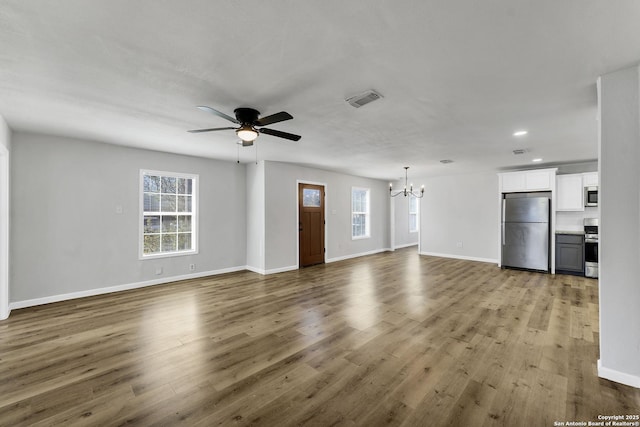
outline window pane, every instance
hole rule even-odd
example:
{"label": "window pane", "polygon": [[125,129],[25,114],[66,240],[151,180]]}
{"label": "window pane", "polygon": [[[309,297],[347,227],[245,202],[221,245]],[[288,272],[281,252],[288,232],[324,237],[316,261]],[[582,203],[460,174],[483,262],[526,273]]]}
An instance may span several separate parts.
{"label": "window pane", "polygon": [[173,233],[171,234],[163,234],[162,237],[162,242],[161,251],[163,252],[167,252],[176,251],[177,241],[177,234]]}
{"label": "window pane", "polygon": [[175,194],[176,192],[176,183],[177,179],[174,177],[162,177],[161,180],[161,192],[164,193],[171,193]]}
{"label": "window pane", "polygon": [[156,212],[160,211],[160,195],[158,194],[144,193],[144,212]]}
{"label": "window pane", "polygon": [[417,214],[419,210],[419,203],[418,199],[414,197],[410,197],[409,200],[409,212],[413,214]]}
{"label": "window pane", "polygon": [[352,230],[353,234],[351,234],[355,237],[361,236],[365,234],[364,232],[365,228],[365,215],[361,214],[353,214],[353,228]]}
{"label": "window pane", "polygon": [[175,216],[163,216],[162,219],[162,233],[172,232],[176,232],[177,230],[177,217]]}
{"label": "window pane", "polygon": [[192,193],[192,179],[188,178],[177,178],[177,193],[180,194],[184,194],[191,195]]}
{"label": "window pane", "polygon": [[160,188],[160,176],[146,175],[146,173],[143,177],[144,188],[143,189],[144,192],[159,192]]}
{"label": "window pane", "polygon": [[417,231],[417,215],[413,214],[410,214],[409,217],[409,230],[412,232]]}
{"label": "window pane", "polygon": [[160,216],[145,216],[144,219],[144,233],[160,233]]}
{"label": "window pane", "polygon": [[178,196],[178,212],[192,212],[192,196]]}
{"label": "window pane", "polygon": [[178,250],[189,250],[192,248],[191,245],[191,234],[189,233],[179,233],[178,236]]}
{"label": "window pane", "polygon": [[178,196],[172,195],[167,195],[163,194],[161,197],[161,211],[164,212],[176,212],[176,208],[177,206],[176,197]]}
{"label": "window pane", "polygon": [[178,216],[178,231],[183,232],[188,232],[192,231],[191,228],[191,216],[181,215],[183,216]]}
{"label": "window pane", "polygon": [[156,253],[160,252],[160,235],[144,235],[144,254],[149,254]]}
{"label": "window pane", "polygon": [[303,206],[308,207],[321,207],[320,194],[320,190],[316,189],[311,189],[303,188]]}

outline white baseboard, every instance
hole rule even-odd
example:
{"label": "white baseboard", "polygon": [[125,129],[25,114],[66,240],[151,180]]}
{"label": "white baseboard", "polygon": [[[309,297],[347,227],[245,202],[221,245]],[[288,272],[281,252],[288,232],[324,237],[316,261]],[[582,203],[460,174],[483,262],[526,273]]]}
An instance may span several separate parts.
{"label": "white baseboard", "polygon": [[429,252],[421,252],[418,254],[422,255],[439,257],[456,259],[474,261],[498,264],[498,260],[496,259],[474,257],[459,255],[439,253]]}
{"label": "white baseboard", "polygon": [[247,266],[239,266],[216,270],[193,273],[189,274],[162,278],[146,281],[80,291],[20,301],[10,302],[10,309],[17,309],[46,304],[56,302],[86,297],[99,295],[133,289],[185,280],[210,276],[246,270]]}
{"label": "white baseboard", "polygon": [[267,270],[254,267],[250,266],[246,266],[246,270],[247,270],[263,275],[267,275],[296,270],[299,268],[297,265],[292,265],[294,266],[289,266],[272,269]]}
{"label": "white baseboard", "polygon": [[245,268],[249,271],[253,272],[263,275],[265,275],[267,270],[259,268],[247,265]]}
{"label": "white baseboard", "polygon": [[329,263],[350,259],[375,254],[388,251],[392,251],[391,250],[390,248],[381,248],[383,249],[379,249],[371,251],[361,253],[353,254],[337,257],[331,258],[327,258],[324,262]]}
{"label": "white baseboard", "polygon": [[600,358],[597,363],[598,372],[598,376],[602,378],[633,387],[640,388],[640,377],[611,369],[602,366]]}
{"label": "white baseboard", "polygon": [[299,268],[297,265],[293,265],[293,266],[282,267],[273,269],[266,270],[265,274],[267,275],[272,274],[296,270]]}
{"label": "white baseboard", "polygon": [[411,243],[399,245],[395,245],[393,249],[400,249],[414,246],[418,246],[418,244],[416,241],[415,243]]}

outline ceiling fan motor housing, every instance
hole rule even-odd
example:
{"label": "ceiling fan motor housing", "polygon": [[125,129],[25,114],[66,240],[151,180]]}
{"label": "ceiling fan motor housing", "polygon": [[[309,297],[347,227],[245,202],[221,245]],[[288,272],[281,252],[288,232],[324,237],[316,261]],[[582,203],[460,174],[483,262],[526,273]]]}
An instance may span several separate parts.
{"label": "ceiling fan motor housing", "polygon": [[249,124],[253,125],[258,119],[260,113],[256,110],[251,108],[238,108],[234,110],[236,118],[240,123],[245,124]]}

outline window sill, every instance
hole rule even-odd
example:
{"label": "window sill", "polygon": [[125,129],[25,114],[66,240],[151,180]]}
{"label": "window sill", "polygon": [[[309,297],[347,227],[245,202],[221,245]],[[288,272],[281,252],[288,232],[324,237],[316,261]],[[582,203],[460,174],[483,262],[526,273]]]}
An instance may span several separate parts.
{"label": "window sill", "polygon": [[176,252],[166,253],[162,253],[150,255],[145,255],[139,256],[139,260],[149,260],[161,258],[177,257],[190,255],[194,255],[198,254],[198,250],[193,250],[191,251]]}
{"label": "window sill", "polygon": [[352,236],[352,240],[357,240],[368,239],[372,236],[366,235],[368,236]]}

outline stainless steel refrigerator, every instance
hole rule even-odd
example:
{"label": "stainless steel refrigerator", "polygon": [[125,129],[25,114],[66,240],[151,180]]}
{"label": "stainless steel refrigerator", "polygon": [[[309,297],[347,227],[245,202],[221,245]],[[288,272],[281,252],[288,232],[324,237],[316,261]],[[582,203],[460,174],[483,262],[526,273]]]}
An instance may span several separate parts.
{"label": "stainless steel refrigerator", "polygon": [[549,245],[550,239],[550,199],[543,197],[533,197],[529,198],[503,198],[502,215],[502,266],[545,271],[549,272],[550,266],[549,257],[550,249]]}

